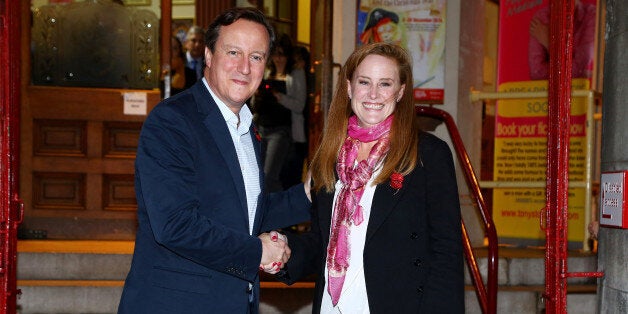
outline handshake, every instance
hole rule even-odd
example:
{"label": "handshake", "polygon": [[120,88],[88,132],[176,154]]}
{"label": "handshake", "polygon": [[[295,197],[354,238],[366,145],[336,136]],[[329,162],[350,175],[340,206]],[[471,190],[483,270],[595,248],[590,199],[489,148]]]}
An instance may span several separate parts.
{"label": "handshake", "polygon": [[287,237],[275,231],[271,231],[270,233],[264,233],[258,236],[262,243],[262,257],[260,263],[259,269],[271,274],[275,274],[284,267],[285,263],[289,260],[291,252],[287,242]]}

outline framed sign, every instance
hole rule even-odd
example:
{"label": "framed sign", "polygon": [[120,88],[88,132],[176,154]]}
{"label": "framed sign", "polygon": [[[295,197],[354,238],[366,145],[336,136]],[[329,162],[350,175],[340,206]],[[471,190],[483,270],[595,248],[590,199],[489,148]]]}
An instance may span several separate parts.
{"label": "framed sign", "polygon": [[391,42],[402,46],[409,52],[413,60],[413,89],[415,99],[421,103],[442,103],[444,94],[444,76],[446,0],[385,1],[379,0],[358,0],[356,46],[372,42]]}

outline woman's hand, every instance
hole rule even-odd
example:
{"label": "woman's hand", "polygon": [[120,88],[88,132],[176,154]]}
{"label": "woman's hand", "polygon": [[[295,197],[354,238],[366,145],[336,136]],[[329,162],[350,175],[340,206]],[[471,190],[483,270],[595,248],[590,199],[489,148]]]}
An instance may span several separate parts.
{"label": "woman's hand", "polygon": [[287,261],[289,260],[291,252],[287,244],[287,238],[285,235],[281,234],[276,231],[272,231],[269,233],[265,233],[259,236],[260,238],[264,238],[269,235],[271,241],[275,242],[282,241],[285,245],[285,249],[280,261],[277,261],[266,264],[260,264],[259,269],[265,272],[270,274],[274,274],[278,273],[280,269],[282,269]]}

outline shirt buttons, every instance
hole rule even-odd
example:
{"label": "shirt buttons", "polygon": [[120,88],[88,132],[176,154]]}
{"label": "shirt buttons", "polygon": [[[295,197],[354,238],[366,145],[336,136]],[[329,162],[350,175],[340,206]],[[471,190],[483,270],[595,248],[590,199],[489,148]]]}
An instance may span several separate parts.
{"label": "shirt buttons", "polygon": [[418,233],[414,232],[412,232],[410,236],[411,239],[415,240],[419,238],[419,237]]}
{"label": "shirt buttons", "polygon": [[417,258],[417,259],[414,260],[414,265],[418,267],[422,266],[422,264],[421,260]]}

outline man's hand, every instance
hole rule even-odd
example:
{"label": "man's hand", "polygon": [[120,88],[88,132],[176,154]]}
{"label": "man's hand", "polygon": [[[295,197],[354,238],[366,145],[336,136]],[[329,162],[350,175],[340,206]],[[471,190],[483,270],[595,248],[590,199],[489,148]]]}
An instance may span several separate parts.
{"label": "man's hand", "polygon": [[268,273],[273,274],[277,273],[280,269],[284,267],[285,263],[289,260],[291,252],[289,247],[287,244],[287,237],[275,231],[271,231],[270,233],[265,233],[258,236],[262,242],[262,259],[260,263],[260,270],[263,270]]}

